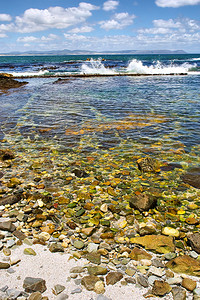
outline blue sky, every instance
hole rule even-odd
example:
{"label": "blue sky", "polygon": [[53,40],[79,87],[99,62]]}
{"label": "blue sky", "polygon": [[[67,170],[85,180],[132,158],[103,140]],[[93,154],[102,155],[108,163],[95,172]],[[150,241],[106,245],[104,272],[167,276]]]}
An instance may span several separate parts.
{"label": "blue sky", "polygon": [[160,50],[164,49],[175,50],[184,50],[190,53],[200,53],[200,0],[109,0],[105,1],[97,0],[80,1],[75,0],[11,0],[9,1],[1,1],[0,10],[0,53],[7,53],[13,51],[31,51],[60,50],[65,49],[74,50],[78,49],[99,51],[108,50]]}

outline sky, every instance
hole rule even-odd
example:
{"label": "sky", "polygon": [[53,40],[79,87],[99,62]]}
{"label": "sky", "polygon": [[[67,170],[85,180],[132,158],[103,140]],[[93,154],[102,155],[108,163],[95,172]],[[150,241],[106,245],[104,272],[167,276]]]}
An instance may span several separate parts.
{"label": "sky", "polygon": [[84,1],[74,0],[9,0],[9,1],[1,0],[0,7],[0,53],[33,51],[61,50],[65,49],[74,50],[110,51],[131,50],[183,50],[190,53],[200,53],[200,0],[109,0],[105,1],[97,0],[86,0]]}

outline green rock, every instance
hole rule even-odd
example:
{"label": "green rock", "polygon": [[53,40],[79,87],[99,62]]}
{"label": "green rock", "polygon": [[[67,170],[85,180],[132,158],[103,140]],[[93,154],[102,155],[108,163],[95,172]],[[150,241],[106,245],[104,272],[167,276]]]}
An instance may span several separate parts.
{"label": "green rock", "polygon": [[73,244],[73,245],[76,249],[80,249],[84,248],[85,245],[83,244],[85,243],[79,240],[75,240]]}
{"label": "green rock", "polygon": [[25,248],[24,250],[24,254],[27,255],[31,255],[36,256],[36,252],[31,248]]}
{"label": "green rock", "polygon": [[86,259],[95,264],[98,264],[98,266],[101,262],[101,256],[100,254],[96,252],[97,253],[93,252],[92,253],[88,253],[86,256]]}
{"label": "green rock", "polygon": [[88,266],[87,269],[88,269],[88,273],[91,275],[103,275],[107,274],[108,271],[107,268],[99,266]]}

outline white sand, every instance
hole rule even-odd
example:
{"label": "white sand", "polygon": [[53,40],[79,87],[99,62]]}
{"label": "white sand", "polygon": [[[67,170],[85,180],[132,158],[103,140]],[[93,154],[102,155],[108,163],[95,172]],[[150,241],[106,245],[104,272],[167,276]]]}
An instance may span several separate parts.
{"label": "white sand", "polygon": [[[61,296],[66,293],[69,297],[69,299],[78,300],[96,300],[98,296],[94,291],[87,291],[83,286],[82,288],[82,292],[78,294],[71,294],[71,291],[81,286],[75,284],[72,278],[68,283],[67,279],[70,274],[70,269],[76,266],[83,266],[89,262],[83,259],[77,260],[73,259],[69,260],[70,254],[60,253],[51,253],[45,246],[39,245],[30,246],[37,254],[36,256],[26,255],[22,251],[29,246],[23,245],[11,250],[11,257],[16,257],[22,260],[16,265],[12,266],[12,269],[16,272],[9,274],[7,270],[0,270],[0,288],[6,285],[10,288],[15,288],[18,290],[24,291],[23,284],[25,277],[43,278],[46,282],[47,289],[43,294],[43,296],[48,296],[49,300],[58,299],[62,299]],[[124,286],[120,282],[112,286],[110,285],[106,287],[106,291],[103,295],[112,300],[139,300],[145,299],[142,295],[148,291],[144,288],[138,288],[131,284]],[[52,293],[52,288],[57,284],[65,285],[65,290],[60,295],[56,296]],[[8,258],[1,251],[0,256],[0,260],[1,262]],[[170,295],[168,295],[161,299],[172,299]],[[82,273],[82,276],[87,275],[87,273]],[[149,299],[159,299],[154,297]]]}

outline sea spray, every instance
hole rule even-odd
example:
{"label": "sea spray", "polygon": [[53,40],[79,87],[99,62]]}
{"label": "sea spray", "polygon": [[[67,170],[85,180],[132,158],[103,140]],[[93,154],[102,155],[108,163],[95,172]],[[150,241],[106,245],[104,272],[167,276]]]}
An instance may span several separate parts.
{"label": "sea spray", "polygon": [[127,68],[127,72],[137,74],[176,74],[187,73],[190,69],[191,68],[195,66],[187,63],[184,63],[179,66],[175,64],[171,63],[167,65],[164,64],[159,61],[157,61],[153,64],[149,66],[143,64],[143,62],[135,59],[133,59],[129,64]]}
{"label": "sea spray", "polygon": [[114,74],[116,73],[115,69],[109,69],[104,66],[100,57],[99,59],[95,60],[94,59],[90,59],[88,62],[84,63],[81,67],[81,74]]}

